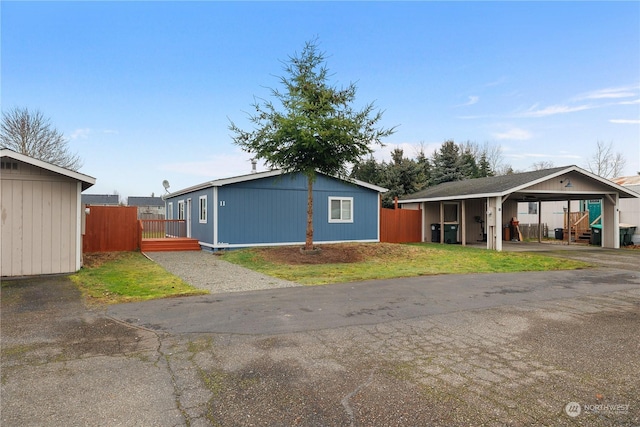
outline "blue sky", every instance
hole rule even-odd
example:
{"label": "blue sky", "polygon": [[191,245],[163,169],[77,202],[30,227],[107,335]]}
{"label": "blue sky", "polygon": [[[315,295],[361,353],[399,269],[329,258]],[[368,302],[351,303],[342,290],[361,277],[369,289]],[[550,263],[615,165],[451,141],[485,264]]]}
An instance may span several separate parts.
{"label": "blue sky", "polygon": [[317,37],[336,86],[356,82],[358,105],[373,101],[384,113],[380,126],[398,129],[374,155],[379,160],[388,160],[390,150],[400,147],[412,158],[421,145],[429,155],[448,139],[501,147],[504,162],[519,171],[529,170],[536,161],[585,167],[599,140],[611,144],[628,159],[624,175],[633,175],[640,171],[640,2],[113,2],[1,2],[1,108],[24,107],[40,110],[69,140],[70,149],[84,160],[82,172],[98,179],[88,193],[119,194],[123,197],[163,194],[162,180],[169,180],[172,191],[214,179],[249,173],[251,158],[232,143],[229,120],[249,130],[246,114],[255,97],[269,97],[269,88],[278,88],[278,77],[284,74],[282,62],[302,48],[305,42]]}

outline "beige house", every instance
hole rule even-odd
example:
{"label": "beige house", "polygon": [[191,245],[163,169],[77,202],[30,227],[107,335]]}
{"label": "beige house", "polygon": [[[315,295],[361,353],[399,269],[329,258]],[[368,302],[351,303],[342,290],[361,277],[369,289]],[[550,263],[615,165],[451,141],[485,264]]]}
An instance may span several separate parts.
{"label": "beige house", "polygon": [[549,169],[508,175],[443,183],[404,197],[398,201],[404,209],[421,209],[423,213],[422,226],[423,241],[434,241],[466,244],[486,241],[486,249],[502,250],[503,232],[508,228],[511,221],[518,218],[518,205],[524,202],[537,204],[537,222],[540,226],[546,202],[564,201],[570,216],[574,200],[601,200],[602,248],[620,248],[620,212],[622,199],[637,200],[640,195],[627,187],[622,186],[593,174],[576,166],[568,166]]}
{"label": "beige house", "polygon": [[81,202],[81,192],[95,184],[95,178],[76,172],[6,149],[0,149],[0,213],[1,219],[0,276],[8,277],[75,272],[81,268],[82,248],[82,227],[84,214]]}

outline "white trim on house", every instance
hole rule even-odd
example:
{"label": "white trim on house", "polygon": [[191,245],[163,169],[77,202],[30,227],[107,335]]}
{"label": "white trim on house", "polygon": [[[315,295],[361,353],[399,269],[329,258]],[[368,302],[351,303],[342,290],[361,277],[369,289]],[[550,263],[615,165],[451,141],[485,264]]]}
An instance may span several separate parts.
{"label": "white trim on house", "polygon": [[82,220],[84,213],[82,209],[81,194],[82,188],[82,184],[79,180],[77,183],[77,193],[75,209],[76,215],[76,242],[75,240],[76,248],[76,271],[80,270],[82,266],[82,256],[83,252],[82,243]]}
{"label": "white trim on house", "polygon": [[[328,223],[354,223],[354,214],[353,197],[346,197],[328,196]],[[338,218],[333,218],[332,202],[339,201],[340,205],[339,211],[340,217]],[[349,202],[349,211],[348,218],[344,218],[343,215],[345,211],[343,204],[343,202]]]}
{"label": "white trim on house", "polygon": [[213,242],[218,242],[218,220],[219,216],[218,207],[218,188],[214,186],[213,191],[213,227]]}
{"label": "white trim on house", "polygon": [[[253,243],[231,244],[220,242],[216,244],[212,244],[200,241],[199,243],[201,246],[216,250],[223,249],[229,249],[253,247],[266,247],[283,246],[304,245],[305,241],[272,243]],[[314,241],[313,245],[348,243],[378,243],[379,239],[367,239],[363,240],[351,240],[329,241]]]}
{"label": "white trim on house", "polygon": [[206,224],[208,219],[208,214],[207,209],[208,211],[207,200],[208,199],[207,195],[203,195],[205,196],[199,196],[199,205],[198,203],[199,211],[199,223]]}

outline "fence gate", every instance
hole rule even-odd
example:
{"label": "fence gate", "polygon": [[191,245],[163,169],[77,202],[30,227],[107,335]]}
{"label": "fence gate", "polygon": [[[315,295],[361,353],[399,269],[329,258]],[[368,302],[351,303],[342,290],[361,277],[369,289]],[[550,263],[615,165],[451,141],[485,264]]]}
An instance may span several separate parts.
{"label": "fence gate", "polygon": [[390,243],[401,243],[422,242],[421,230],[422,226],[421,216],[422,210],[400,209],[393,209],[381,208],[381,217],[380,241]]}
{"label": "fence gate", "polygon": [[87,205],[89,212],[86,217],[85,233],[83,237],[83,252],[101,252],[124,251],[133,251],[139,249],[139,236],[137,214],[137,207],[121,206],[101,206]]}

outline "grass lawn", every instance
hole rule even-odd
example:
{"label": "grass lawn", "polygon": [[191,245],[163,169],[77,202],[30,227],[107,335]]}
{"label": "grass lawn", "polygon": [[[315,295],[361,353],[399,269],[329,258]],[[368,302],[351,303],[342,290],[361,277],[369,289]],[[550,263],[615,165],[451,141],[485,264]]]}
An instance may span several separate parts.
{"label": "grass lawn", "polygon": [[116,252],[100,254],[85,254],[84,266],[78,273],[71,275],[71,280],[78,286],[86,300],[90,304],[112,304],[178,296],[195,295],[208,293],[207,291],[195,288],[185,282],[181,279],[169,273],[164,269],[138,252]]}
{"label": "grass lawn", "polygon": [[579,269],[590,267],[587,263],[531,253],[498,252],[456,245],[426,244],[397,244],[374,243],[370,244],[341,244],[320,246],[321,252],[316,255],[299,254],[299,247],[254,248],[230,251],[223,255],[223,259],[265,274],[307,285],[316,285],[365,280],[445,274],[490,273]]}

